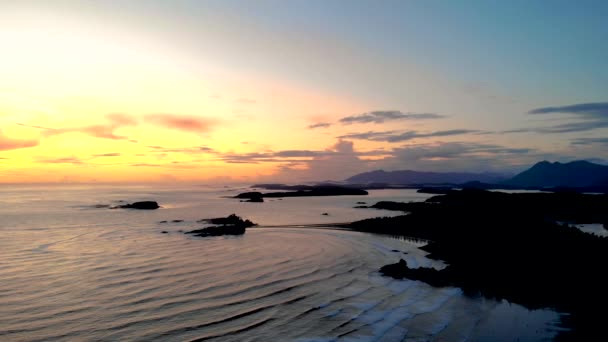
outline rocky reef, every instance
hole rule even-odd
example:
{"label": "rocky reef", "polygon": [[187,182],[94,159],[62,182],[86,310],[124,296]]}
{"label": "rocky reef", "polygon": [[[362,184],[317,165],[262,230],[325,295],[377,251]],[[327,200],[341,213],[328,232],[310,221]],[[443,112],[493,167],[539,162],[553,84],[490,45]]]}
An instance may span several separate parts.
{"label": "rocky reef", "polygon": [[249,220],[244,220],[235,214],[232,214],[226,217],[215,218],[199,220],[198,222],[213,224],[217,226],[208,227],[185,232],[185,234],[202,237],[229,235],[243,235],[247,228],[257,225]]}

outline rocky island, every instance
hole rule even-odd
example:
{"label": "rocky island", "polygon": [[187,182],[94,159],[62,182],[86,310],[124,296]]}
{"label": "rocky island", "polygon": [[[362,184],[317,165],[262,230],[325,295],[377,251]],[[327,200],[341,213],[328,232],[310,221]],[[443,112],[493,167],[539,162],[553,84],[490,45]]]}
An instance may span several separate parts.
{"label": "rocky island", "polygon": [[141,202],[136,202],[128,204],[116,206],[117,207],[112,207],[112,209],[118,209],[116,208],[125,209],[133,209],[148,210],[152,210],[157,209],[160,207],[156,201],[139,201]]}
{"label": "rocky island", "polygon": [[247,228],[257,225],[249,220],[244,220],[235,214],[232,214],[227,217],[213,218],[200,220],[197,222],[214,224],[215,226],[189,231],[185,233],[201,237],[231,235],[243,235]]}

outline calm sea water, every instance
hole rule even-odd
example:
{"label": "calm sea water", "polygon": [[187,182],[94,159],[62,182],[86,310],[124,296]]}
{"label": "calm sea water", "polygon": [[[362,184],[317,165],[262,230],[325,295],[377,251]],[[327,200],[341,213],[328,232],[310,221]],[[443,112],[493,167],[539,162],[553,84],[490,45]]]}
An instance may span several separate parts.
{"label": "calm sea water", "polygon": [[[467,298],[456,288],[433,288],[420,282],[383,277],[376,270],[403,257],[410,265],[443,267],[442,263],[428,259],[416,243],[375,235],[338,230],[280,227],[301,224],[322,224],[398,214],[393,212],[351,208],[359,201],[374,203],[379,200],[414,201],[428,197],[410,190],[378,190],[365,197],[355,196],[308,198],[289,198],[258,203],[243,203],[225,197],[250,189],[233,187],[57,186],[3,186],[0,190],[0,341],[180,341],[198,340],[237,341],[479,341],[548,340],[557,334],[559,314],[549,310],[529,311],[518,305],[478,298]],[[270,228],[250,228],[242,237],[195,238],[179,232],[201,227],[195,220],[226,215],[234,213]],[[99,204],[117,204],[121,201],[156,200],[164,207],[156,211],[115,210],[94,207]],[[162,224],[162,220],[185,220]]]}

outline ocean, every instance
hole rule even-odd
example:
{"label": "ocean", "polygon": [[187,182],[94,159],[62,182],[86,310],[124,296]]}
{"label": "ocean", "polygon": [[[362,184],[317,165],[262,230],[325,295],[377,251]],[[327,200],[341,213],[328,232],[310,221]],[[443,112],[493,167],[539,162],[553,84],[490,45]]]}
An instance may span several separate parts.
{"label": "ocean", "polygon": [[[434,288],[422,282],[388,278],[377,273],[380,267],[404,258],[410,266],[445,267],[442,262],[426,258],[419,242],[371,234],[324,228],[324,224],[400,214],[396,212],[352,208],[362,201],[371,204],[381,200],[420,201],[430,196],[410,190],[372,190],[368,196],[311,197],[271,199],[263,203],[243,203],[229,197],[252,189],[240,186],[50,185],[46,186],[0,186],[0,341],[9,341],[422,341],[527,341],[550,340],[559,332],[559,314],[551,310],[528,310],[516,304],[488,299],[467,297],[458,288]],[[243,236],[198,238],[182,233],[201,227],[200,219],[225,216],[233,213],[257,223],[260,227],[248,228]],[[106,208],[113,205],[140,200],[156,200],[163,208],[150,211]]]}

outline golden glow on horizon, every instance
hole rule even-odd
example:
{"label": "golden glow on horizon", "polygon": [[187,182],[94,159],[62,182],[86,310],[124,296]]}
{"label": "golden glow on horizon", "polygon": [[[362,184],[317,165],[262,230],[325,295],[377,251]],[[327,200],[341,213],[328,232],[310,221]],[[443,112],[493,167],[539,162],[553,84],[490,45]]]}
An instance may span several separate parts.
{"label": "golden glow on horizon", "polygon": [[[0,182],[115,181],[162,181],[179,180],[190,181],[220,179],[244,180],[273,175],[282,163],[275,162],[253,163],[226,163],[219,154],[244,154],[286,149],[321,150],[335,143],[335,137],[316,133],[314,140],[304,127],[310,124],[310,117],[321,115],[332,121],[338,114],[362,111],[364,107],[347,99],[338,99],[283,82],[233,74],[204,60],[193,60],[134,36],[125,36],[106,30],[95,23],[89,24],[40,14],[3,23],[0,32],[0,46],[4,46],[0,68],[0,122],[2,129],[0,137],[6,142],[23,141],[38,141],[37,146],[25,148],[0,148]],[[113,112],[126,116],[137,123],[115,123],[107,116]],[[295,170],[303,168],[302,164],[292,165]],[[166,117],[159,121],[154,115]]]}
{"label": "golden glow on horizon", "polygon": [[[352,55],[358,50],[325,37],[292,43],[271,34],[259,47],[279,52],[293,48],[279,59],[289,66],[292,58],[312,58],[310,66],[297,59],[293,65],[298,72],[272,73],[273,62],[249,65],[250,59],[259,62],[264,54],[233,48],[244,44],[250,51],[256,47],[254,36],[266,31],[253,29],[245,35],[231,25],[222,25],[220,17],[209,26],[201,25],[190,31],[186,24],[178,31],[162,34],[171,26],[149,25],[162,17],[148,16],[140,21],[114,15],[97,17],[95,13],[61,11],[40,7],[35,10],[28,8],[0,13],[0,45],[3,49],[0,71],[0,182],[64,182],[243,181],[296,181],[346,176],[389,160],[388,167],[395,167],[396,150],[416,145],[419,141],[395,141],[364,139],[340,140],[343,135],[373,133],[399,134],[411,131],[426,133],[450,129],[449,120],[397,120],[384,123],[339,123],[340,118],[380,109],[409,109],[385,107],[387,101],[382,89],[374,89],[375,95],[362,99],[348,91],[325,87],[323,72],[334,72],[325,61],[335,59],[335,67],[342,72],[359,71],[371,80],[369,87],[382,86],[386,81],[369,62],[377,63],[372,52]],[[406,68],[387,68],[411,80],[410,86],[390,88],[394,94],[411,92],[422,97],[433,97],[424,85],[427,74],[410,66]],[[318,72],[316,84],[296,75],[303,72]],[[330,126],[312,129],[307,126],[326,123]],[[443,142],[450,143],[450,137],[440,135]]]}

